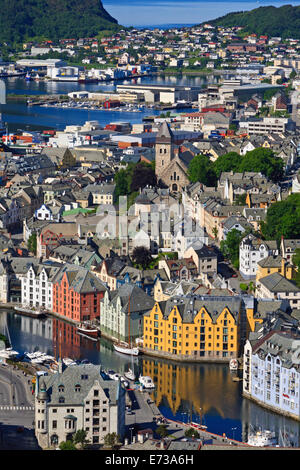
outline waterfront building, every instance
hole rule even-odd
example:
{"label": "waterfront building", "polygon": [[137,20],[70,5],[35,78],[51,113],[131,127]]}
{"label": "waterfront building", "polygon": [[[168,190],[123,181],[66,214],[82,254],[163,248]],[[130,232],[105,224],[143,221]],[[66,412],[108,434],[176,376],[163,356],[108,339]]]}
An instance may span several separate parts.
{"label": "waterfront building", "polygon": [[53,278],[60,268],[62,266],[53,263],[53,265],[31,264],[25,276],[21,278],[21,304],[31,306],[37,308],[43,308],[51,312],[53,311],[53,286],[52,282]]}
{"label": "waterfront building", "polygon": [[100,280],[87,269],[80,266],[65,263],[63,266],[53,278],[53,311],[61,316],[76,322],[100,320],[100,302],[104,295],[106,288]]}
{"label": "waterfront building", "polygon": [[125,391],[122,387],[120,382],[105,378],[101,370],[101,366],[89,365],[70,366],[63,370],[61,364],[58,373],[47,376],[37,376],[35,394],[35,434],[39,444],[43,449],[56,448],[60,443],[71,439],[78,430],[85,430],[90,443],[96,445],[103,444],[105,435],[115,432],[123,440],[125,429]]}
{"label": "waterfront building", "polygon": [[101,311],[100,322],[101,332],[122,341],[128,341],[142,336],[143,330],[143,317],[153,308],[154,300],[141,289],[135,285],[129,284],[125,284],[113,292],[106,291],[101,306]]}
{"label": "waterfront building", "polygon": [[246,310],[241,298],[237,296],[228,296],[220,297],[207,295],[203,296],[190,295],[185,297],[175,296],[165,301],[157,302],[149,313],[144,316],[144,347],[146,352],[155,352],[162,356],[186,359],[198,359],[227,361],[231,358],[239,356],[240,340],[243,333],[240,328],[242,311]]}
{"label": "waterfront building", "polygon": [[[269,409],[295,419],[300,420],[300,398],[299,394],[300,386],[299,354],[300,342],[300,338],[299,331],[296,325],[286,319],[284,324],[277,328],[269,330],[261,326],[254,338],[251,334],[245,345],[243,360],[243,395],[248,398]],[[277,318],[273,317],[268,321],[275,323]]]}

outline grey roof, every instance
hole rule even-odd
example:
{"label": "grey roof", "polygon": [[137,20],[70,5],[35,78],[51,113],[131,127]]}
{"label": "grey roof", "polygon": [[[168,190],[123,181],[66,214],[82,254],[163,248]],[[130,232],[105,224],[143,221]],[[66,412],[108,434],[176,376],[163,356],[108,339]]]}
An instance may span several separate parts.
{"label": "grey roof", "polygon": [[122,311],[128,313],[128,312],[132,313],[150,310],[154,306],[155,302],[152,297],[146,294],[143,289],[131,284],[125,284],[118,289],[108,293],[110,299],[112,304],[116,304],[118,298],[120,299],[122,307]]}
{"label": "grey roof", "polygon": [[59,271],[53,279],[53,283],[60,283],[65,273],[66,273],[68,280],[70,286],[77,292],[81,293],[102,292],[106,290],[106,288],[100,280],[87,269],[82,267],[66,263]]}
{"label": "grey roof", "polygon": [[[62,373],[58,373],[47,376],[43,376],[49,399],[49,404],[59,406],[60,402],[59,401],[60,397],[64,397],[64,405],[68,404],[79,405],[84,405],[84,400],[96,381],[98,381],[108,399],[111,404],[116,404],[121,390],[121,386],[119,381],[117,381],[106,379],[100,374],[101,366],[93,365],[79,365],[77,366],[68,366]],[[64,389],[64,392],[59,392],[59,386],[63,385]],[[75,391],[75,386],[80,384],[80,391]]]}
{"label": "grey roof", "polygon": [[237,322],[242,303],[242,298],[235,296],[213,296],[205,295],[202,296],[192,295],[184,297],[175,296],[165,301],[159,303],[160,308],[165,318],[167,318],[174,307],[176,306],[182,319],[183,323],[191,323],[196,315],[203,306],[211,316],[213,322],[215,322],[224,309],[227,307]]}
{"label": "grey roof", "polygon": [[265,286],[268,290],[275,293],[280,292],[291,292],[298,293],[300,292],[300,288],[298,288],[296,284],[279,274],[279,273],[275,272],[263,278],[260,278],[259,282]]}

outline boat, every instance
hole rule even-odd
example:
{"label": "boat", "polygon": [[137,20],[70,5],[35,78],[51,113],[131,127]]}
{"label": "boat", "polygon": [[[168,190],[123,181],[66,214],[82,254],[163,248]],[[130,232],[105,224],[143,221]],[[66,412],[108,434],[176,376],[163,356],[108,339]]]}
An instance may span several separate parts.
{"label": "boat", "polygon": [[0,356],[1,358],[10,359],[14,358],[19,355],[19,352],[14,350],[11,348],[5,348],[7,349],[0,350]]}
{"label": "boat", "polygon": [[155,388],[155,386],[151,378],[152,377],[146,376],[140,376],[139,379],[140,384],[145,388],[147,389],[151,389]]}
{"label": "boat", "polygon": [[129,295],[128,306],[128,342],[129,343],[120,341],[113,343],[113,346],[116,351],[123,354],[132,355],[130,356],[135,356],[139,355],[140,351],[138,347],[134,346],[133,347],[131,343],[130,328],[130,297]]}
{"label": "boat", "polygon": [[273,447],[277,445],[277,440],[274,432],[272,432],[269,430],[261,430],[254,432],[250,433],[248,439],[247,444],[251,446],[260,447]]}
{"label": "boat", "polygon": [[23,306],[16,305],[15,307],[14,305],[14,310],[20,313],[22,313],[28,316],[33,317],[39,318],[44,316],[45,314],[45,312],[39,309],[37,309],[33,307],[27,306],[23,307]]}
{"label": "boat", "polygon": [[87,336],[94,338],[98,338],[100,332],[98,328],[96,327],[91,326],[89,323],[85,322],[78,324],[77,329],[78,333],[81,333]]}
{"label": "boat", "polygon": [[189,425],[194,428],[201,430],[206,430],[207,428],[207,426],[206,425],[193,422],[190,422]]}
{"label": "boat", "polygon": [[234,359],[230,359],[229,365],[229,369],[233,371],[239,370],[238,369],[238,363],[237,359],[233,358]]}
{"label": "boat", "polygon": [[29,72],[28,72],[25,77],[25,78],[27,81],[31,81],[32,79],[32,78]]}
{"label": "boat", "polygon": [[124,373],[125,378],[126,378],[131,381],[135,381],[135,375],[132,369],[128,368],[130,369],[128,371]]}
{"label": "boat", "polygon": [[78,365],[77,364],[73,359],[67,358],[63,358],[62,361],[66,366],[74,365]]}
{"label": "boat", "polygon": [[136,356],[140,354],[139,348],[135,347],[131,347],[128,343],[124,343],[120,342],[121,343],[115,343],[113,344],[114,348],[116,351],[124,354]]}

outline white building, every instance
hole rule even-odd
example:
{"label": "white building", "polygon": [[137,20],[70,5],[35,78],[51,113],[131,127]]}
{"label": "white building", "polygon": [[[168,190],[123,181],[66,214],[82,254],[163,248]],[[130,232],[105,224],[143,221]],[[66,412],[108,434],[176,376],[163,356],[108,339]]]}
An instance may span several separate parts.
{"label": "white building", "polygon": [[295,419],[300,420],[300,374],[298,357],[300,348],[300,336],[283,329],[277,331],[265,332],[262,326],[258,333],[260,333],[255,340],[248,339],[244,347],[243,366],[243,395],[253,400],[262,406],[274,411]]}
{"label": "white building", "polygon": [[32,306],[38,308],[44,308],[49,311],[53,311],[53,287],[52,280],[54,275],[59,269],[58,265],[54,266],[38,265],[37,266],[31,265],[26,275],[21,278],[21,302],[23,306]]}
{"label": "white building", "polygon": [[272,255],[278,255],[278,250],[277,246],[276,241],[264,241],[255,237],[254,235],[250,234],[241,240],[239,251],[239,270],[242,276],[246,279],[253,279],[256,277],[257,267],[257,263],[268,256]]}
{"label": "white building", "polygon": [[101,371],[101,366],[89,365],[70,366],[63,370],[60,364],[58,372],[49,376],[37,376],[35,395],[35,434],[40,446],[44,449],[55,448],[61,443],[72,438],[78,430],[85,430],[90,443],[96,445],[103,444],[105,435],[115,433],[123,440],[125,429],[125,391],[122,387],[121,382],[108,379]]}

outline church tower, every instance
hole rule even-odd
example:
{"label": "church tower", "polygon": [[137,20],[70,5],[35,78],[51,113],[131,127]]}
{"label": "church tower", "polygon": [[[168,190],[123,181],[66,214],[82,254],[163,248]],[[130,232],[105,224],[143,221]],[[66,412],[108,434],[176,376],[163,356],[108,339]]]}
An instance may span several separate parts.
{"label": "church tower", "polygon": [[158,181],[160,180],[164,171],[170,163],[174,155],[174,136],[167,122],[165,120],[159,128],[158,133],[156,137],[155,152],[155,171]]}

